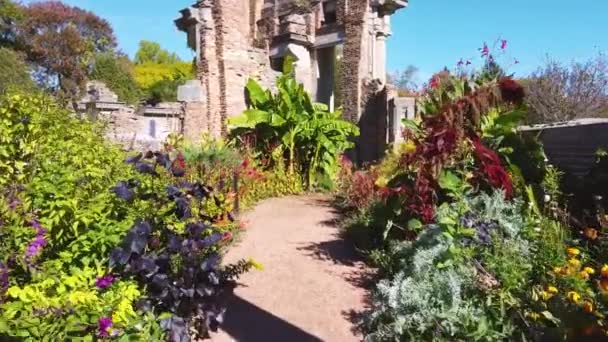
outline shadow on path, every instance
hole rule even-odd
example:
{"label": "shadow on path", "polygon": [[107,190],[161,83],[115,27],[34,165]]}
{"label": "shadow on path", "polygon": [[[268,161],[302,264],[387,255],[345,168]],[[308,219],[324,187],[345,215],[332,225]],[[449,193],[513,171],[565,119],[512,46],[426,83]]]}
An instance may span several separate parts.
{"label": "shadow on path", "polygon": [[289,341],[290,342],[313,342],[322,341],[321,339],[264,310],[253,304],[237,296],[233,296],[229,301],[225,319],[221,328],[236,341],[243,342]]}

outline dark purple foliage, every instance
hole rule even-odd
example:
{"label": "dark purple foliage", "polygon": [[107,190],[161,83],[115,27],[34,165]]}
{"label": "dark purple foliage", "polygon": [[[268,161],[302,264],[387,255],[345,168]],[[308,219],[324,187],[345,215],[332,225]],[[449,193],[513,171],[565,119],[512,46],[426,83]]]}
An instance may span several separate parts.
{"label": "dark purple foliage", "polygon": [[[223,314],[224,298],[234,289],[236,277],[247,269],[246,264],[240,264],[234,267],[222,268],[220,255],[217,250],[224,236],[210,224],[214,221],[203,212],[192,210],[194,205],[199,205],[201,200],[214,197],[216,202],[222,204],[214,195],[214,188],[200,183],[182,181],[177,184],[167,186],[164,194],[145,194],[133,191],[133,198],[139,195],[138,199],[154,201],[157,208],[172,206],[173,210],[167,212],[167,220],[173,221],[176,217],[181,220],[188,221],[184,233],[178,233],[168,226],[162,216],[139,220],[126,235],[121,244],[110,253],[110,267],[113,274],[134,279],[147,289],[146,296],[136,303],[139,310],[159,312],[171,312],[174,316],[161,322],[161,326],[168,331],[169,339],[173,341],[190,341],[192,331],[198,332],[193,338],[197,339],[209,337],[209,330],[216,330]],[[176,176],[180,176],[185,164],[182,157],[172,161],[166,153],[150,153],[139,155],[128,161],[141,173],[157,175],[155,166],[165,167]],[[130,182],[122,182],[112,190],[126,194],[139,185]]]}
{"label": "dark purple foliage", "polygon": [[191,217],[191,211],[190,202],[187,198],[182,197],[175,199],[175,213],[179,219],[186,219]]}
{"label": "dark purple foliage", "polygon": [[145,174],[149,174],[155,176],[159,175],[158,174],[153,164],[151,164],[147,162],[136,162],[135,167],[140,173]]}
{"label": "dark purple foliage", "polygon": [[131,201],[134,199],[135,195],[134,191],[131,188],[129,183],[124,181],[120,181],[117,186],[113,187],[112,190],[117,196],[118,197],[126,201]]}
{"label": "dark purple foliage", "polygon": [[157,152],[153,155],[155,155],[156,163],[161,166],[167,169],[170,169],[171,167],[171,163],[172,163],[168,155],[164,153]]}
{"label": "dark purple foliage", "polygon": [[491,221],[485,221],[480,219],[476,217],[471,213],[467,213],[461,218],[460,223],[463,227],[468,228],[472,228],[476,230],[475,237],[475,241],[480,244],[488,246],[492,244],[492,233],[498,229],[498,223]]}
{"label": "dark purple foliage", "polygon": [[128,164],[132,164],[134,165],[137,163],[142,159],[143,155],[142,153],[138,153],[137,155],[130,157],[129,157],[124,161]]}

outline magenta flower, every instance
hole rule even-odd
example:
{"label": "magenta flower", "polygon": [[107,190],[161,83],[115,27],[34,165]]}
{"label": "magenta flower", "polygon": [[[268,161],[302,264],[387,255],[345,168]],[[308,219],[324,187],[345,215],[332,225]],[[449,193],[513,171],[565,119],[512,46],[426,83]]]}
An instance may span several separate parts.
{"label": "magenta flower", "polygon": [[464,65],[464,60],[461,58],[457,64],[458,67],[460,67]]}
{"label": "magenta flower", "polygon": [[109,317],[101,317],[98,321],[98,335],[102,337],[106,337],[109,336],[108,331],[112,326],[112,319]]}
{"label": "magenta flower", "polygon": [[96,284],[97,288],[101,289],[105,289],[111,286],[115,280],[115,278],[111,275],[109,274],[102,277],[98,277],[96,280]]}
{"label": "magenta flower", "polygon": [[473,63],[469,60],[466,61],[466,66],[468,66],[472,64]]}
{"label": "magenta flower", "polygon": [[481,53],[482,57],[486,57],[490,54],[490,50],[486,43],[484,43],[482,50],[481,48]]}
{"label": "magenta flower", "polygon": [[514,61],[514,65],[515,63],[516,65],[520,63],[521,62],[517,59],[515,59]]}
{"label": "magenta flower", "polygon": [[501,39],[501,48],[502,50],[506,49],[508,42],[508,41],[503,39],[502,41]]}

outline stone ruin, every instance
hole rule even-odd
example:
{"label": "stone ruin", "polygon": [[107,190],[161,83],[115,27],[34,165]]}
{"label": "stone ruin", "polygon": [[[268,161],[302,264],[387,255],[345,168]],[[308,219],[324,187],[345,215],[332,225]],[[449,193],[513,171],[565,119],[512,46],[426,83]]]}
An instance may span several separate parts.
{"label": "stone ruin", "polygon": [[131,106],[119,101],[118,96],[106,87],[104,83],[97,81],[87,83],[87,94],[78,102],[78,110],[81,116],[86,116],[93,121],[102,120],[108,125],[106,133],[107,138],[122,145],[128,150],[157,150],[161,148],[163,143],[171,133],[181,133],[183,129],[184,111],[184,105],[179,102],[166,102],[160,103],[155,106]]}
{"label": "stone ruin", "polygon": [[188,46],[197,53],[197,79],[188,82],[178,90],[178,103],[162,103],[154,107],[131,107],[124,104],[100,82],[89,83],[90,92],[80,103],[80,111],[96,118],[102,117],[109,121],[109,138],[133,149],[157,149],[171,132],[182,134],[188,139],[197,140],[205,133],[217,137],[227,134],[226,118],[240,114],[246,107],[245,86],[249,78],[256,78],[263,86],[272,88],[286,56],[294,57],[295,77],[317,101],[327,104],[331,110],[341,107],[345,119],[358,123],[361,133],[352,157],[361,162],[373,161],[381,158],[388,144],[401,140],[401,119],[415,116],[415,98],[398,98],[396,90],[386,81],[386,40],[390,35],[390,16],[406,6],[405,0],[201,0],[184,10],[174,24],[187,34]]}
{"label": "stone ruin", "polygon": [[175,21],[178,29],[187,33],[188,46],[197,53],[197,77],[201,82],[202,102],[187,104],[184,131],[187,138],[197,139],[203,131],[219,137],[227,132],[226,120],[228,116],[237,115],[246,108],[244,87],[249,77],[254,78],[270,88],[287,55],[294,57],[295,77],[317,101],[327,104],[331,110],[342,106],[344,118],[360,124],[361,132],[355,153],[358,161],[373,161],[381,157],[388,143],[399,140],[401,118],[414,115],[414,99],[397,99],[395,89],[386,83],[386,40],[390,35],[390,16],[406,6],[408,1],[401,0],[200,0],[180,12],[182,16]]}

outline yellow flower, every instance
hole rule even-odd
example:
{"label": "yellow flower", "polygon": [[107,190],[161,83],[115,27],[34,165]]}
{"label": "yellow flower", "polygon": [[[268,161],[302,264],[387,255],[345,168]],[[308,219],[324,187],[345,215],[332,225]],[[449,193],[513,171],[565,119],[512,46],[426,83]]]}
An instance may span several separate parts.
{"label": "yellow flower", "polygon": [[602,277],[608,278],[608,265],[604,264],[602,268],[601,269],[601,273]]}
{"label": "yellow flower", "polygon": [[571,267],[576,268],[580,267],[581,263],[580,260],[576,259],[571,259],[567,261],[569,262],[568,263]]}
{"label": "yellow flower", "polygon": [[547,301],[547,300],[551,299],[552,295],[552,294],[546,291],[542,291],[541,290],[540,295],[543,301]]}
{"label": "yellow flower", "polygon": [[527,316],[531,318],[531,319],[535,321],[539,319],[540,318],[540,314],[539,314],[535,312],[529,312],[531,313],[527,313]]}
{"label": "yellow flower", "polygon": [[583,271],[590,275],[591,275],[595,274],[595,270],[593,268],[589,267],[584,267]]}
{"label": "yellow flower", "polygon": [[580,271],[579,274],[580,278],[586,280],[588,280],[590,276],[589,275],[588,273],[584,271]]}
{"label": "yellow flower", "polygon": [[591,313],[595,310],[594,309],[593,303],[589,302],[590,301],[585,301],[583,304],[583,308],[585,312],[590,313]]}
{"label": "yellow flower", "polygon": [[580,254],[580,250],[576,248],[572,247],[566,250],[567,254],[573,257],[574,256],[578,256]]}
{"label": "yellow flower", "polygon": [[551,293],[552,294],[556,294],[558,293],[558,289],[556,287],[552,286],[548,286],[547,288],[547,292]]}
{"label": "yellow flower", "polygon": [[413,152],[416,151],[416,145],[413,141],[409,140],[407,142],[403,144],[402,148],[404,153],[408,154]]}
{"label": "yellow flower", "polygon": [[562,267],[554,267],[553,270],[554,273],[557,274],[561,274],[563,270]]}
{"label": "yellow flower", "polygon": [[579,296],[581,295],[574,291],[569,291],[567,294],[567,298],[573,302],[573,303],[577,303],[579,302],[581,297]]}
{"label": "yellow flower", "polygon": [[599,286],[602,292],[608,292],[608,279],[601,279],[599,282]]}

